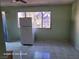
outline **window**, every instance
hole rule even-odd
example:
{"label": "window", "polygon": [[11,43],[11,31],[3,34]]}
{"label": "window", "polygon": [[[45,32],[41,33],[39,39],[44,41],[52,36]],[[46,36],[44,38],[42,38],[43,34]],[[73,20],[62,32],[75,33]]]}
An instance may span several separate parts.
{"label": "window", "polygon": [[20,28],[20,19],[19,21],[20,18],[24,18],[25,16],[25,12],[18,12],[18,24],[18,28]]}
{"label": "window", "polygon": [[51,17],[50,16],[51,12],[49,11],[45,11],[47,12],[18,12],[18,26],[20,29],[20,23],[19,25],[20,21],[19,18],[30,17],[32,17],[32,27],[35,28],[50,28],[50,19]]}

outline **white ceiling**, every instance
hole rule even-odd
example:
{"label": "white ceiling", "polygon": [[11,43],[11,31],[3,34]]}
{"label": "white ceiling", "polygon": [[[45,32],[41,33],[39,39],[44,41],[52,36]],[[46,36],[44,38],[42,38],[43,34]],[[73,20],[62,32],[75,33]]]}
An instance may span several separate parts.
{"label": "white ceiling", "polygon": [[20,2],[21,3],[14,3],[13,0],[0,0],[0,5],[3,6],[15,6],[24,5],[28,6],[26,5],[37,5],[50,4],[55,4],[53,5],[60,4],[69,4],[73,2],[75,0],[24,0],[28,2],[26,3],[25,4]]}

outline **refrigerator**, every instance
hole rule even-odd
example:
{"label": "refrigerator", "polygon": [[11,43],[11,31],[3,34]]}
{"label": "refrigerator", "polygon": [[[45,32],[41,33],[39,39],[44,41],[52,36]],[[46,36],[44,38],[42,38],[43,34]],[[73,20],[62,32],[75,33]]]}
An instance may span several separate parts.
{"label": "refrigerator", "polygon": [[21,43],[24,45],[32,45],[34,42],[34,34],[32,26],[32,18],[30,17],[26,17],[28,18],[20,18],[20,26],[21,38]]}

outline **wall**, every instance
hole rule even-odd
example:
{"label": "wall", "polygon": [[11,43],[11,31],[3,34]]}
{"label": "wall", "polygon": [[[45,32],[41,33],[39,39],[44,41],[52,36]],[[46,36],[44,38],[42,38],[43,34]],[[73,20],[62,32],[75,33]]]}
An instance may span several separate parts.
{"label": "wall", "polygon": [[38,6],[30,7],[32,6],[25,7],[27,6],[18,6],[14,7],[10,6],[6,7],[2,7],[2,10],[6,11],[7,20],[8,30],[9,34],[8,32],[9,36],[9,41],[15,41],[20,39],[20,33],[18,28],[17,27],[17,12],[20,11],[51,11],[52,12],[51,15],[51,22],[52,20],[51,24],[52,22],[51,29],[38,29],[36,32],[36,37],[37,41],[58,41],[62,42],[67,41],[70,39],[70,28],[71,14],[71,8],[72,10],[71,4],[68,5],[52,5]]}
{"label": "wall", "polygon": [[75,16],[74,14],[75,18],[74,16],[75,23],[74,27],[75,25],[74,29],[75,28],[74,34],[75,32],[74,39],[74,45],[77,50],[79,50],[79,0],[76,0],[75,2],[75,6],[76,10],[75,11]]}
{"label": "wall", "polygon": [[2,23],[1,12],[1,8],[0,11],[0,59],[3,59],[1,58],[3,54],[5,51],[5,44],[3,38],[3,34],[2,27]]}
{"label": "wall", "polygon": [[72,11],[71,24],[71,30],[70,28],[71,32],[71,35],[70,33],[71,37],[71,42],[74,47],[75,43],[75,33],[74,35],[75,31],[75,21],[76,11],[77,7],[76,9],[76,3],[75,0],[72,4]]}

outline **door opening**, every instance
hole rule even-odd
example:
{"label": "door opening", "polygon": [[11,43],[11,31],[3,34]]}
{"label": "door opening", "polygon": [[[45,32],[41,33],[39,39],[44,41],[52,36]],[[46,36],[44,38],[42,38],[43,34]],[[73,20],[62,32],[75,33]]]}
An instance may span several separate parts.
{"label": "door opening", "polygon": [[3,28],[3,32],[4,36],[3,34],[5,42],[9,41],[8,40],[8,32],[7,27],[6,16],[5,11],[2,11],[2,16]]}

